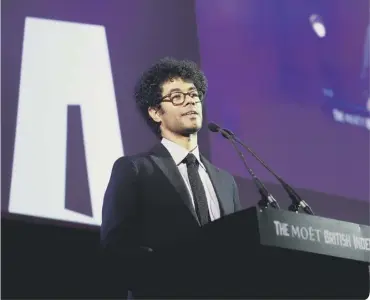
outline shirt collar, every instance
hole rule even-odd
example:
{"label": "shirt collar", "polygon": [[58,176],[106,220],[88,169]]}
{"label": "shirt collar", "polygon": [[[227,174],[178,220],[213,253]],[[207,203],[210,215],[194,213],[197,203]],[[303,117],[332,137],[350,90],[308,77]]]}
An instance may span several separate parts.
{"label": "shirt collar", "polygon": [[185,158],[190,152],[194,154],[202,168],[206,169],[205,168],[200,159],[200,155],[199,148],[197,145],[192,151],[189,151],[181,146],[163,137],[161,142],[163,146],[164,145],[171,155],[177,166],[181,163],[182,163]]}

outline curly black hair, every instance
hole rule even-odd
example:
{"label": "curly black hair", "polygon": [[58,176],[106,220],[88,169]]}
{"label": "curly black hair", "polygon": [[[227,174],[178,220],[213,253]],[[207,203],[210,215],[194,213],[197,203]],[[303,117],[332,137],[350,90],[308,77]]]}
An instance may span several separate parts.
{"label": "curly black hair", "polygon": [[202,96],[203,100],[207,92],[208,86],[206,77],[195,62],[188,60],[180,60],[170,57],[166,57],[161,59],[142,74],[135,88],[135,100],[142,114],[147,122],[158,137],[160,137],[160,125],[152,120],[148,113],[148,107],[159,107],[162,96],[162,90],[161,90],[163,83],[173,79],[180,78],[185,81],[189,81],[193,83],[198,91]]}

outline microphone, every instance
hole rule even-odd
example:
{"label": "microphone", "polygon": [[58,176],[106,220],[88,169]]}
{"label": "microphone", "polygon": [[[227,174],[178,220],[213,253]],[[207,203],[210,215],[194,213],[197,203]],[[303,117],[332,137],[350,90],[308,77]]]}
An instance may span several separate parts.
{"label": "microphone", "polygon": [[243,143],[240,139],[236,137],[234,133],[229,130],[220,128],[217,124],[212,123],[212,128],[217,128],[218,126],[218,131],[220,131],[224,137],[227,135],[231,137],[250,153],[279,181],[289,196],[293,203],[287,208],[291,211],[296,212],[299,210],[300,206],[307,214],[314,215],[314,213],[310,206],[301,198],[295,190],[278,175],[261,159],[257,155],[252,149]]}
{"label": "microphone", "polygon": [[219,132],[227,139],[231,142],[235,149],[238,153],[244,164],[244,165],[251,176],[253,180],[253,181],[256,185],[259,192],[262,197],[262,198],[258,203],[260,206],[265,208],[269,205],[274,208],[276,209],[280,209],[278,202],[274,198],[268,191],[267,189],[261,181],[255,174],[251,168],[249,167],[243,154],[238,148],[232,135],[230,135],[228,131],[222,129],[216,124],[211,122],[208,125],[209,130],[213,132]]}

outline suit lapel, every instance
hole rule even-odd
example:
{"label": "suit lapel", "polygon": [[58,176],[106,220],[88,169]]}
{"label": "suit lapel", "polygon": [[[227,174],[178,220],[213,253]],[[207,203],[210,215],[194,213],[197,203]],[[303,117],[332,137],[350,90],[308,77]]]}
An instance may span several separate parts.
{"label": "suit lapel", "polygon": [[161,170],[178,193],[182,201],[195,219],[198,224],[200,224],[193,206],[189,192],[183,179],[173,159],[168,151],[162,144],[157,144],[152,150],[150,156],[154,162]]}
{"label": "suit lapel", "polygon": [[226,214],[233,212],[232,201],[229,201],[233,199],[227,199],[230,197],[226,190],[224,189],[225,185],[220,174],[220,172],[218,168],[217,168],[208,161],[205,157],[201,155],[201,159],[206,169],[211,181],[216,193],[219,202],[221,214],[222,217]]}

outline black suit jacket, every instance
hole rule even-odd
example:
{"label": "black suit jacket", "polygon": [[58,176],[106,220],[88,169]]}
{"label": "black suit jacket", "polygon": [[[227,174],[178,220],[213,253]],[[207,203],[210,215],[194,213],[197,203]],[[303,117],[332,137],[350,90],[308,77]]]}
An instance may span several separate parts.
{"label": "black suit jacket", "polygon": [[[175,245],[199,229],[199,223],[188,191],[181,175],[175,163],[167,149],[160,142],[150,152],[133,156],[121,157],[115,162],[103,202],[101,233],[101,243],[104,249],[112,253],[118,253],[127,258],[126,270],[137,267],[140,262],[147,262],[144,258],[149,247],[155,252]],[[217,195],[221,212],[221,217],[235,212],[241,209],[237,186],[233,177],[228,173],[216,167],[201,155],[201,159],[210,177]]]}

